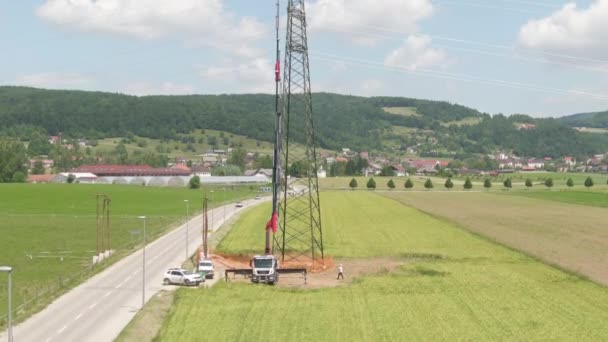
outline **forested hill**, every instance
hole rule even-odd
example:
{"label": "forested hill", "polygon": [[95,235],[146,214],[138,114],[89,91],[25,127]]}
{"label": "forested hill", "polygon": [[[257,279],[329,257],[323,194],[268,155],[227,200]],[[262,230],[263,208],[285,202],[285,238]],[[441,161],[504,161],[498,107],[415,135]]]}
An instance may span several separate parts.
{"label": "forested hill", "polygon": [[608,111],[603,111],[605,112],[587,113],[578,114],[567,116],[560,118],[560,121],[572,127],[579,127],[602,128],[608,128]]}
{"label": "forested hill", "polygon": [[[195,129],[212,129],[226,131],[251,137],[259,140],[272,141],[274,122],[274,97],[270,95],[203,95],[181,96],[155,96],[137,97],[111,93],[39,89],[20,87],[0,87],[0,128],[4,129],[26,125],[41,127],[51,136],[61,132],[67,135],[101,138],[106,137],[124,136],[129,132],[140,136],[154,138],[172,138],[181,133],[188,133]],[[460,120],[467,117],[482,117],[481,113],[465,107],[447,103],[403,98],[368,98],[322,93],[314,94],[313,103],[318,142],[321,147],[335,150],[344,147],[348,147],[360,150],[381,148],[381,133],[395,125],[428,129],[439,128],[441,123]],[[411,116],[389,114],[382,107],[412,107],[418,112]]]}

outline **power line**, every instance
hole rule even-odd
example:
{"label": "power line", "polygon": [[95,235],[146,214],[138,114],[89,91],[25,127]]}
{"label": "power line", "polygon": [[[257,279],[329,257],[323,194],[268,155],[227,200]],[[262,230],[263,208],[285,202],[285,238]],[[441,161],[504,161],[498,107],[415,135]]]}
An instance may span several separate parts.
{"label": "power line", "polygon": [[536,85],[518,82],[507,81],[498,79],[486,79],[464,74],[459,74],[446,72],[430,69],[413,69],[403,66],[392,66],[374,61],[345,57],[319,52],[315,52],[312,59],[334,62],[339,62],[352,65],[376,69],[395,71],[406,73],[419,76],[425,76],[443,79],[483,84],[487,85],[500,86],[518,89],[542,92],[560,95],[572,95],[583,96],[599,100],[608,101],[608,95],[599,94],[582,91],[570,90]]}
{"label": "power line", "polygon": [[[590,58],[571,55],[540,50],[529,50],[508,45],[482,42],[451,37],[438,35],[425,35],[435,40],[440,40],[464,44],[474,45],[497,49],[506,50],[513,52],[530,52],[547,56],[566,59],[576,61],[601,64],[608,64],[608,60]],[[338,32],[360,34],[364,35],[366,34],[380,38],[393,39],[402,39],[402,37],[397,38],[393,36],[382,35],[376,32],[364,31],[354,31],[341,28],[334,26],[324,26],[325,29]],[[397,34],[404,36],[408,36],[412,33],[385,27],[368,25],[358,25],[358,27],[364,28],[372,30]]]}
{"label": "power line", "polygon": [[[498,57],[510,58],[515,59],[544,64],[548,64],[564,66],[566,67],[591,71],[608,72],[608,68],[599,66],[589,66],[540,58],[527,57],[517,53],[519,51],[510,47],[487,44],[482,44],[491,47],[497,47],[504,51],[507,47],[511,52],[511,54],[500,53],[469,48],[457,47],[449,45],[433,44],[433,47],[437,47],[474,53]],[[402,41],[403,39],[399,37],[374,33],[336,29],[334,30],[341,32],[371,37],[388,40],[395,40]],[[447,41],[463,41],[441,37]]]}

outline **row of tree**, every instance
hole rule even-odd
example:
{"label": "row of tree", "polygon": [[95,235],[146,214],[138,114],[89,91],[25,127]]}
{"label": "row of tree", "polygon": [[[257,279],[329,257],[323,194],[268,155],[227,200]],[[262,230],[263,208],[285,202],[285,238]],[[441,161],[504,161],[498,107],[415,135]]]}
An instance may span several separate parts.
{"label": "row of tree", "polygon": [[[369,189],[376,189],[377,184],[374,177],[370,177],[367,182],[366,187]],[[473,188],[473,184],[468,176],[464,182],[463,187],[465,190],[469,190]],[[451,178],[447,178],[444,184],[445,189],[450,189],[454,188],[454,184]],[[424,184],[424,188],[429,190],[435,187],[431,179],[429,177]],[[594,186],[594,182],[591,177],[587,177],[584,183],[585,187],[589,188]],[[548,178],[544,181],[544,185],[548,188],[553,188],[554,183],[552,178]],[[490,178],[485,178],[483,186],[487,189],[491,188],[493,184]],[[408,178],[404,184],[405,189],[411,189],[414,187],[414,183]],[[512,180],[509,178],[503,181],[503,186],[508,189],[512,188]],[[358,187],[358,183],[356,179],[352,178],[349,184],[350,189],[355,189]],[[397,186],[391,178],[387,183],[387,187],[394,190]],[[527,188],[533,187],[533,183],[531,179],[526,179],[525,184]],[[574,186],[573,178],[569,178],[566,183],[569,188]]]}

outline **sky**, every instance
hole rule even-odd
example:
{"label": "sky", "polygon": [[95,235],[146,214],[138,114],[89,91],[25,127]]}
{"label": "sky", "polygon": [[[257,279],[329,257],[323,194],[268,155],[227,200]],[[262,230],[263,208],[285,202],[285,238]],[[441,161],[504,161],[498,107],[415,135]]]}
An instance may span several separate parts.
{"label": "sky", "polygon": [[[608,0],[565,1],[552,0],[310,0],[306,3],[312,88],[314,92],[329,92],[365,96],[399,96],[446,101],[472,107],[491,114],[527,114],[537,118],[608,110]],[[274,93],[275,27],[275,0],[0,0],[0,85],[18,85],[44,88],[91,90],[135,95],[180,94]],[[281,0],[281,47],[284,51],[286,0]]]}

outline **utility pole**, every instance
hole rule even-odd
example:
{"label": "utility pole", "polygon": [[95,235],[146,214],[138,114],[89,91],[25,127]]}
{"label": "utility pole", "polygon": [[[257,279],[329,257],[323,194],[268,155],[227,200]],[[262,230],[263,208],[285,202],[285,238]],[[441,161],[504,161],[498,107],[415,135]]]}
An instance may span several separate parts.
{"label": "utility pole", "polygon": [[143,310],[143,308],[145,304],[145,276],[146,254],[146,220],[146,216],[138,216],[140,217],[138,218],[143,220],[143,245],[142,254],[143,258],[142,263],[142,302],[141,307]]}
{"label": "utility pole", "polygon": [[[307,24],[305,8],[305,0],[289,0],[287,8],[287,29],[283,80],[282,115],[277,114],[277,120],[281,122],[276,133],[280,137],[279,150],[279,157],[275,156],[275,162],[278,169],[273,171],[281,177],[274,180],[274,187],[279,187],[279,230],[274,239],[274,246],[281,254],[282,260],[307,258],[312,260],[313,265],[318,260],[324,263],[324,254],[319,193],[318,188],[318,163],[317,159],[315,129],[313,119],[312,98],[307,37]],[[305,145],[304,153],[290,147],[293,137],[304,137],[305,141],[296,141]],[[288,179],[287,171],[292,164],[298,165],[299,174],[291,174]],[[276,162],[280,158],[280,163]]]}
{"label": "utility pole", "polygon": [[208,200],[206,194],[203,200],[203,228],[202,232],[203,242],[203,251],[204,259],[208,259]]}
{"label": "utility pole", "polygon": [[186,246],[186,260],[190,257],[189,254],[189,250],[188,246],[189,240],[189,200],[184,200],[184,201],[186,205]]}

